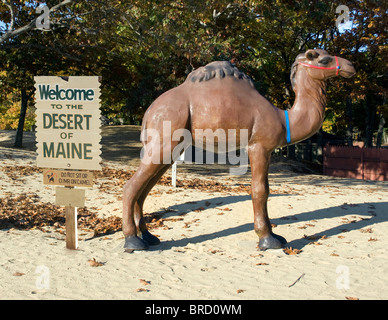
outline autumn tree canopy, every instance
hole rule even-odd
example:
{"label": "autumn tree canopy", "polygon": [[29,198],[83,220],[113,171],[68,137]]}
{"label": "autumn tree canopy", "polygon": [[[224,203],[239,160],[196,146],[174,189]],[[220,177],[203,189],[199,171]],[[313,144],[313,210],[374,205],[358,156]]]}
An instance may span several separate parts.
{"label": "autumn tree canopy", "polygon": [[[146,109],[158,95],[182,82],[193,69],[215,60],[228,60],[253,78],[257,90],[279,108],[287,109],[292,105],[294,97],[289,78],[291,66],[298,54],[310,48],[322,48],[352,61],[357,69],[357,76],[347,81],[335,79],[329,81],[327,114],[324,129],[329,132],[345,135],[351,122],[352,131],[371,141],[373,135],[388,116],[387,98],[387,1],[358,0],[342,1],[349,9],[350,20],[346,29],[339,31],[336,26],[338,1],[326,1],[260,0],[254,1],[200,0],[156,1],[142,0],[74,1],[70,0],[33,1],[1,0],[0,5],[0,119],[23,89],[28,96],[33,88],[33,75],[102,75],[102,113],[112,120],[122,118],[127,123],[139,123]],[[50,29],[42,30],[36,29],[36,22],[41,14],[36,12],[37,6],[45,6],[49,9]],[[387,120],[382,127],[382,132],[387,125]]]}

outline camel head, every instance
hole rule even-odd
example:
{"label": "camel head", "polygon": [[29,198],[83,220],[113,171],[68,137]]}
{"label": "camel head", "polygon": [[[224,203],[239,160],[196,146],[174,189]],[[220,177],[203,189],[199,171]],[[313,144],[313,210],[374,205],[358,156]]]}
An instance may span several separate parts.
{"label": "camel head", "polygon": [[306,68],[309,75],[312,79],[319,80],[323,81],[329,78],[339,75],[343,77],[348,78],[352,77],[356,72],[353,64],[349,61],[343,58],[336,56],[332,56],[328,54],[328,52],[322,49],[310,49],[303,53],[298,55],[293,66],[293,69],[297,67],[298,65],[303,68]]}

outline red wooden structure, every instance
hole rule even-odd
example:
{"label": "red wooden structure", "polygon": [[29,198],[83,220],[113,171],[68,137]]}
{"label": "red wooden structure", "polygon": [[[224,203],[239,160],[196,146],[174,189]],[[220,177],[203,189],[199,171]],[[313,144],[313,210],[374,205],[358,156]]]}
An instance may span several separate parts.
{"label": "red wooden structure", "polygon": [[324,148],[324,157],[323,170],[325,175],[340,177],[370,180],[388,181],[388,149],[378,148],[364,148],[327,145]]}

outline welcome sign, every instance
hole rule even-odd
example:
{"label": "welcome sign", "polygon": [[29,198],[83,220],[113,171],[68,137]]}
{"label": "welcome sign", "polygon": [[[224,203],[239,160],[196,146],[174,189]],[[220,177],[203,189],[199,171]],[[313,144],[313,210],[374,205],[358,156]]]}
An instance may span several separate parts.
{"label": "welcome sign", "polygon": [[101,170],[100,143],[101,138],[100,121],[100,84],[97,76],[73,76],[67,77],[45,76],[36,76],[35,81],[36,120],[37,132],[36,136],[37,142],[37,166],[47,168],[74,169]]}

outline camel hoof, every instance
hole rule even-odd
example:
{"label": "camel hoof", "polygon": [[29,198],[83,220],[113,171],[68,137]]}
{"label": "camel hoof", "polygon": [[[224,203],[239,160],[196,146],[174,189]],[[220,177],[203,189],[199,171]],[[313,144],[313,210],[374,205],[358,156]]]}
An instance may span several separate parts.
{"label": "camel hoof", "polygon": [[160,241],[156,236],[152,235],[148,230],[143,232],[142,231],[141,239],[145,241],[150,245],[152,246],[160,244]]}
{"label": "camel hoof", "polygon": [[279,249],[283,247],[287,242],[285,238],[281,236],[271,233],[270,236],[262,238],[259,241],[259,250],[263,250],[262,251],[269,249]]}
{"label": "camel hoof", "polygon": [[125,239],[124,249],[135,250],[147,250],[149,247],[148,243],[140,238],[136,236],[127,236]]}

